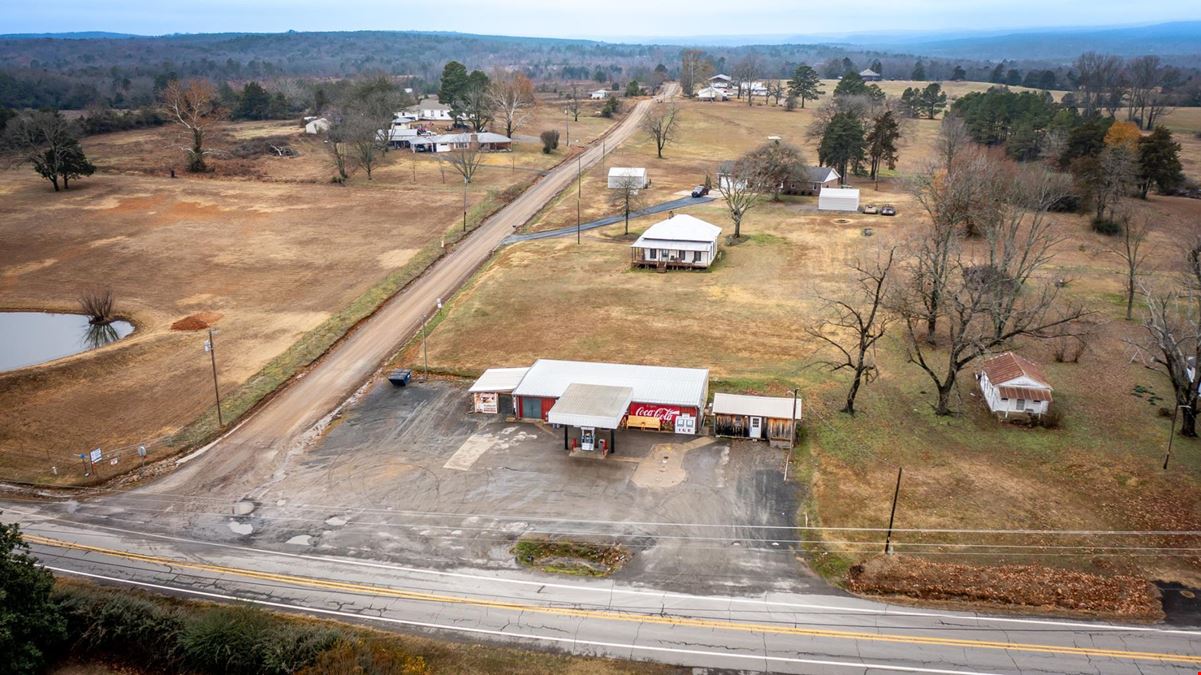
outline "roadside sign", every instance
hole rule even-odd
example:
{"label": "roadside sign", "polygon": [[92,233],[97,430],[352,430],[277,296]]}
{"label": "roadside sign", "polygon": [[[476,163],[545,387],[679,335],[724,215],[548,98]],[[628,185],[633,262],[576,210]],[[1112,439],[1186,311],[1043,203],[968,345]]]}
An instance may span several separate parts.
{"label": "roadside sign", "polygon": [[204,343],[204,351],[205,353],[209,353],[212,349],[212,345],[210,340],[205,340]]}
{"label": "roadside sign", "polygon": [[147,455],[147,451],[145,445],[140,445],[137,450],[138,455],[144,459]]}
{"label": "roadside sign", "polygon": [[102,459],[102,452],[101,448],[97,448],[90,451],[89,458],[90,462],[94,464],[100,462]]}

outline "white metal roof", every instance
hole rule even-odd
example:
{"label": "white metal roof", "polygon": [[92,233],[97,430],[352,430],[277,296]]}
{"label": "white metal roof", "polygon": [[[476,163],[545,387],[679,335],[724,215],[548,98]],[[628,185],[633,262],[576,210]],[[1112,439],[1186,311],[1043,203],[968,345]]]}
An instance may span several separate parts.
{"label": "white metal roof", "polygon": [[632,401],[667,405],[702,406],[707,397],[708,369],[700,369],[540,359],[531,366],[513,394],[519,396],[548,397],[559,398],[571,383],[632,387]]}
{"label": "white metal roof", "polygon": [[466,133],[448,134],[425,136],[421,137],[421,143],[426,144],[435,143],[440,144],[463,143],[470,143],[473,139],[480,143],[506,143],[511,142],[510,138],[502,134],[490,132],[481,132],[477,133]]}
{"label": "white metal roof", "polygon": [[[690,250],[707,250],[721,234],[721,228],[691,215],[681,214],[656,223],[647,229],[631,247],[638,248],[672,248]],[[689,247],[681,244],[703,244],[704,245]]]}
{"label": "white metal roof", "polygon": [[646,177],[646,168],[620,167],[611,167],[608,174],[611,177]]}
{"label": "white metal roof", "polygon": [[550,423],[581,427],[598,427],[616,430],[629,408],[633,391],[630,387],[572,383],[563,393],[548,412],[547,418]]}
{"label": "white metal roof", "polygon": [[[792,419],[794,400],[789,397],[772,397],[716,393],[713,399],[713,413],[718,414],[755,416],[782,419]],[[802,406],[799,397],[796,401],[796,419],[800,420],[802,416]]]}
{"label": "white metal roof", "polygon": [[859,197],[859,188],[841,188],[823,187],[820,192],[820,197],[845,198],[852,198],[857,200]]}
{"label": "white metal roof", "polygon": [[473,384],[469,389],[469,393],[484,392],[510,392],[517,387],[528,370],[525,366],[515,368],[495,368],[487,369]]}

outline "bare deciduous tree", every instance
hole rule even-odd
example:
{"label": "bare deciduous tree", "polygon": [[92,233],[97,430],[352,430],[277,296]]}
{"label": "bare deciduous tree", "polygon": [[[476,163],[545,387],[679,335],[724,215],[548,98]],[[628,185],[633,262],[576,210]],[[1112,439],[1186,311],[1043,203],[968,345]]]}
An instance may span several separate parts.
{"label": "bare deciduous tree", "polygon": [[1126,304],[1125,318],[1129,321],[1133,319],[1133,305],[1142,268],[1146,260],[1146,252],[1142,247],[1148,234],[1150,226],[1149,220],[1144,217],[1135,221],[1126,213],[1120,218],[1121,232],[1116,242],[1112,243],[1109,248],[1110,252],[1118,256],[1124,263]]}
{"label": "bare deciduous tree", "polygon": [[325,147],[330,156],[331,161],[336,172],[333,180],[338,183],[345,183],[356,168],[354,163],[352,137],[340,123],[333,123],[329,128],[325,142]]}
{"label": "bare deciduous tree", "polygon": [[204,145],[206,134],[212,126],[223,118],[223,111],[219,108],[216,88],[209,81],[193,79],[181,83],[177,80],[172,80],[162,92],[162,103],[167,114],[178,124],[188,131],[191,136],[191,144],[187,151],[187,170],[194,172],[203,172],[206,168],[204,158],[206,151]]}
{"label": "bare deciduous tree", "polygon": [[756,164],[743,160],[724,162],[719,168],[717,187],[724,200],[734,228],[733,239],[741,239],[741,226],[743,219],[770,191],[764,189],[762,176],[757,170]]}
{"label": "bare deciduous tree", "polygon": [[762,68],[761,60],[757,53],[750,52],[734,66],[733,73],[737,89],[737,95],[740,100],[745,90],[748,106],[753,105],[753,85]]}
{"label": "bare deciduous tree", "polygon": [[452,167],[463,179],[465,183],[470,184],[479,168],[483,165],[484,154],[474,133],[465,147],[459,148],[443,154],[439,157]]}
{"label": "bare deciduous tree", "polygon": [[504,124],[506,136],[512,137],[514,131],[522,126],[528,117],[526,109],[534,103],[534,87],[528,78],[520,72],[511,73],[498,70],[492,76],[489,89],[491,106],[499,120]]}
{"label": "bare deciduous tree", "polygon": [[636,176],[623,176],[614,178],[615,184],[609,187],[609,199],[611,204],[621,210],[624,216],[625,226],[624,234],[628,235],[630,215],[641,207],[643,200],[642,194],[643,178]]}
{"label": "bare deciduous tree", "polygon": [[896,251],[895,246],[878,252],[873,262],[855,261],[847,264],[854,276],[855,297],[848,299],[822,299],[829,317],[814,327],[806,328],[806,333],[837,353],[835,359],[819,361],[833,371],[848,370],[852,376],[842,412],[854,415],[856,398],[862,385],[874,381],[877,371],[872,355],[876,342],[885,335],[889,321],[885,303]]}
{"label": "bare deciduous tree", "polygon": [[675,104],[660,104],[655,105],[647,114],[641,124],[642,128],[652,139],[656,146],[658,159],[663,159],[663,149],[676,138],[678,127],[678,120],[679,110]]}
{"label": "bare deciduous tree", "polygon": [[1170,288],[1159,288],[1146,283],[1140,284],[1147,311],[1144,327],[1147,333],[1144,341],[1135,343],[1137,347],[1150,355],[1153,363],[1168,376],[1173,388],[1175,404],[1182,412],[1179,434],[1189,437],[1196,437],[1198,390],[1201,385],[1201,311],[1201,241],[1195,241],[1186,254],[1188,269],[1182,280]]}
{"label": "bare deciduous tree", "polygon": [[572,121],[578,122],[581,106],[577,85],[572,85],[567,95],[566,111],[572,115]]}

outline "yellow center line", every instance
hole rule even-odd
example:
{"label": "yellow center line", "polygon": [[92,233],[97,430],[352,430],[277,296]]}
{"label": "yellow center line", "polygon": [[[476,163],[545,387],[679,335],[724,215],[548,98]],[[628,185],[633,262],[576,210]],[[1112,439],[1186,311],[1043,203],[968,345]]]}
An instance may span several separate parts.
{"label": "yellow center line", "polygon": [[560,608],[506,601],[479,599],[396,589],[382,586],[287,575],[154,556],[82,544],[32,535],[25,535],[25,540],[36,544],[109,556],[169,567],[201,571],[321,589],[343,591],[419,601],[455,604],[581,618],[704,628],[745,632],[922,645],[1019,651],[1067,656],[1097,657],[1191,664],[1201,664],[1201,656],[1162,653],[951,638],[915,636],[786,626],[745,622],[630,612]]}

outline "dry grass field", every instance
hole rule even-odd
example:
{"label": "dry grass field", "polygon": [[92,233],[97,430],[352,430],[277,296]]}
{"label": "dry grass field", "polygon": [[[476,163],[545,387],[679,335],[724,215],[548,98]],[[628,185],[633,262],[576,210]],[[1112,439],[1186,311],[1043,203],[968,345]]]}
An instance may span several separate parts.
{"label": "dry grass field", "polygon": [[[432,157],[391,151],[370,182],[360,170],[345,187],[329,183],[333,171],[320,140],[285,122],[224,124],[211,135],[213,172],[169,178],[170,167],[182,167],[182,139],[174,127],[111,134],[84,139],[85,149],[100,170],[59,194],[25,166],[0,172],[0,308],[75,310],[78,294],[93,287],[112,287],[119,312],[137,325],[132,337],[95,351],[0,375],[0,479],[35,482],[76,482],[83,479],[79,453],[101,446],[107,457],[122,454],[122,464],[101,466],[103,476],[130,467],[136,446],[145,443],[153,456],[204,438],[214,427],[213,390],[203,332],[171,330],[172,322],[201,312],[216,318],[218,368],[227,417],[242,411],[317,356],[345,330],[438,256],[444,239],[457,237],[463,209],[462,180]],[[563,157],[542,154],[538,145],[523,142],[515,152],[491,155],[467,193],[473,223]],[[295,158],[260,156],[241,160],[229,154],[240,142],[257,138],[281,138],[301,153]],[[598,134],[612,122],[588,124]]]}
{"label": "dry grass field", "polygon": [[[983,409],[969,371],[961,378],[956,417],[933,415],[933,390],[927,376],[906,361],[904,345],[895,329],[876,354],[882,375],[859,397],[863,412],[853,419],[838,413],[846,379],[815,366],[815,346],[802,332],[820,318],[820,295],[838,294],[849,279],[842,262],[909,236],[924,220],[900,179],[889,178],[878,195],[864,180],[864,201],[896,203],[898,217],[819,214],[811,197],[760,206],[743,222],[747,241],[727,247],[709,272],[631,271],[621,223],[585,234],[581,246],[572,238],[521,243],[503,250],[450,305],[429,340],[430,363],[446,371],[470,375],[490,366],[520,366],[542,357],[710,367],[715,389],[780,394],[799,384],[805,395],[805,440],[798,452],[798,466],[812,487],[807,517],[830,527],[884,527],[898,465],[906,469],[896,524],[905,528],[1148,530],[1201,530],[1201,443],[1177,438],[1171,471],[1160,471],[1170,424],[1158,413],[1170,391],[1165,377],[1131,360],[1125,340],[1138,337],[1141,328],[1122,319],[1120,260],[1107,251],[1112,242],[1090,232],[1084,217],[1061,217],[1056,224],[1065,240],[1046,276],[1069,279],[1065,296],[1087,304],[1104,324],[1090,351],[1078,364],[1055,364],[1049,346],[1028,340],[1014,346],[1045,365],[1064,419],[1058,429],[1031,429],[992,420]],[[811,159],[816,153],[803,134],[810,112],[721,104],[685,103],[681,138],[659,161],[647,139],[631,142],[608,160],[608,165],[647,166],[654,183],[647,199],[662,202],[701,180],[705,171],[776,134],[801,145]],[[905,534],[896,539],[901,551],[945,560],[1035,562],[1104,571],[1136,571],[1149,576],[1201,583],[1201,559],[1154,551],[1117,552],[1097,546],[1149,547],[1197,545],[1168,538],[1025,537]],[[1156,215],[1150,246],[1160,276],[1172,273],[1174,243],[1193,234],[1201,217],[1201,201],[1155,197],[1137,207]],[[833,574],[882,546],[882,535],[831,533],[818,562]],[[936,123],[912,122],[897,173],[920,167],[936,134]],[[584,218],[610,212],[599,168],[582,185]],[[576,197],[571,193],[549,208],[533,226],[541,229],[575,223]],[[732,232],[720,201],[686,210]],[[1007,549],[1006,543],[1084,548]],[[632,222],[632,237],[662,216]]]}

